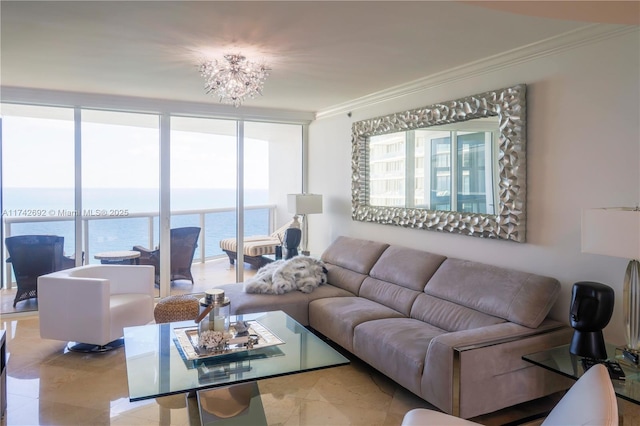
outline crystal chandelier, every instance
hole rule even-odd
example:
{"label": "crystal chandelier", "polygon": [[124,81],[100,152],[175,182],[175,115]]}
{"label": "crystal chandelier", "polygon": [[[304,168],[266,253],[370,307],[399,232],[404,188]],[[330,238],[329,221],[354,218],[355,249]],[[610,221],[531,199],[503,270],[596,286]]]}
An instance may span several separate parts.
{"label": "crystal chandelier", "polygon": [[262,95],[262,90],[265,81],[269,74],[270,68],[264,63],[256,63],[247,61],[246,57],[240,54],[228,54],[224,56],[225,61],[219,61],[215,60],[202,62],[200,66],[200,72],[205,80],[205,89],[207,94],[217,95],[221,102],[233,104],[235,107],[239,107],[246,98],[255,98],[258,94]]}

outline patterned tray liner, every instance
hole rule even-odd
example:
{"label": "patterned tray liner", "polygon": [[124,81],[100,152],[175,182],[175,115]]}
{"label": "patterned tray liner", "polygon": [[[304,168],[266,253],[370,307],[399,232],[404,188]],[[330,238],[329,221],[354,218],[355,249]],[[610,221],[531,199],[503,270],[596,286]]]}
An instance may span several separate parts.
{"label": "patterned tray liner", "polygon": [[[210,350],[198,347],[198,327],[191,327],[175,328],[174,331],[178,348],[188,360],[195,360],[227,355],[233,353],[259,349],[276,345],[284,344],[285,342],[264,326],[255,320],[245,321],[249,324],[248,335],[258,335],[258,342],[254,344],[250,350],[245,343],[229,344],[228,348],[224,350]],[[231,324],[230,329],[232,336],[232,340],[243,340],[235,333],[235,324]]]}

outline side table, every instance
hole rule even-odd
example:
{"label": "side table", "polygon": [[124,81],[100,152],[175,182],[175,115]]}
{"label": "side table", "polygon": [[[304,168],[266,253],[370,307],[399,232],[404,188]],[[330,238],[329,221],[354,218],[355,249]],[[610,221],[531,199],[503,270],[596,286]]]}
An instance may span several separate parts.
{"label": "side table", "polygon": [[103,252],[95,254],[93,258],[100,260],[102,264],[139,264],[139,260],[141,253],[138,251],[128,250],[123,251],[115,251]]}
{"label": "side table", "polygon": [[[584,374],[584,370],[581,361],[582,357],[570,353],[569,349],[569,345],[563,345],[536,353],[525,355],[521,358],[524,360],[561,375],[576,380]],[[618,361],[625,373],[626,380],[612,380],[614,390],[617,396],[627,401],[640,405],[640,369],[629,365],[623,362],[620,358],[616,357],[616,346],[607,343],[606,348],[609,358],[607,359]]]}

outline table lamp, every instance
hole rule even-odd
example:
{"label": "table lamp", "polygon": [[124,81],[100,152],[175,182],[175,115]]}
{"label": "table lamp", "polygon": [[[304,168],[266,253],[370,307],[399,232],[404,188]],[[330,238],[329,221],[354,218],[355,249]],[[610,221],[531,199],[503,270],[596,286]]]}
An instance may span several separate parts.
{"label": "table lamp", "polygon": [[640,209],[636,208],[602,208],[586,209],[582,211],[581,245],[582,252],[609,256],[630,259],[624,278],[623,291],[623,303],[625,327],[626,350],[636,357],[640,354],[640,279],[639,275],[640,257]]}
{"label": "table lamp", "polygon": [[304,193],[300,194],[287,194],[288,206],[288,211],[296,215],[295,220],[299,215],[302,220],[302,254],[308,256],[307,245],[308,241],[307,234],[308,229],[306,215],[311,214],[322,213],[322,195],[316,194],[307,194]]}

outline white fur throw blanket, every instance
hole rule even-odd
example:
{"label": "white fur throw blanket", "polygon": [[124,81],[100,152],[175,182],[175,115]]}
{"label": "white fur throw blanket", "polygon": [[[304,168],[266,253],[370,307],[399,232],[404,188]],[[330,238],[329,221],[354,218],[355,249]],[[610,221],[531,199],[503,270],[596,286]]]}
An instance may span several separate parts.
{"label": "white fur throw blanket", "polygon": [[256,275],[244,283],[244,292],[249,293],[274,294],[278,295],[297,290],[306,293],[310,293],[321,284],[327,282],[327,270],[322,261],[311,257],[303,256],[297,256],[287,260],[278,260],[270,263],[262,267],[257,271]]}

